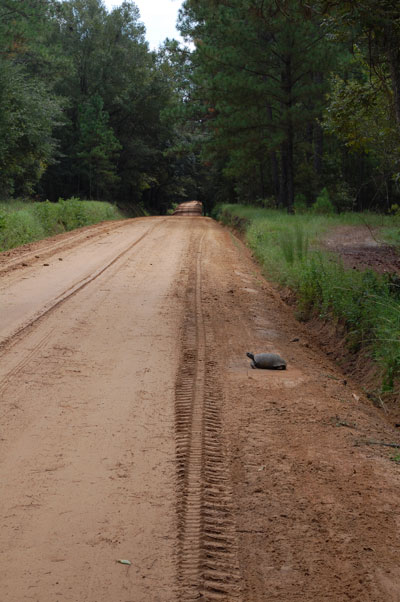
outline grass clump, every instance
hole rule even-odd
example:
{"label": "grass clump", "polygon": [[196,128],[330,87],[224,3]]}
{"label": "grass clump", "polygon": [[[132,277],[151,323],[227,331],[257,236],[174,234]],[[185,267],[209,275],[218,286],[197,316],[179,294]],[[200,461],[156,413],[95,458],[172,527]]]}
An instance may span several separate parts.
{"label": "grass clump", "polygon": [[286,233],[282,232],[279,236],[279,244],[284,257],[287,263],[293,265],[297,259],[301,262],[301,261],[306,258],[308,254],[309,244],[308,236],[306,235],[302,226],[297,223],[294,228],[289,229]]}
{"label": "grass clump", "polygon": [[264,268],[269,278],[294,291],[298,302],[298,316],[305,320],[316,314],[323,319],[332,319],[345,326],[349,349],[354,352],[366,351],[381,369],[383,391],[392,391],[400,378],[400,286],[395,285],[387,275],[380,275],[370,270],[364,271],[346,269],[338,257],[318,249],[316,242],[322,233],[334,225],[340,225],[344,223],[373,224],[379,216],[361,215],[346,216],[309,214],[289,215],[283,212],[232,205],[220,206],[217,216],[223,223],[234,226],[239,218],[245,226],[245,236],[253,252]]}
{"label": "grass clump", "polygon": [[122,215],[116,207],[106,202],[92,201],[83,201],[77,198],[66,199],[59,199],[58,203],[12,201],[8,203],[0,203],[0,251],[2,251],[50,236],[85,226],[108,220],[122,219]]}

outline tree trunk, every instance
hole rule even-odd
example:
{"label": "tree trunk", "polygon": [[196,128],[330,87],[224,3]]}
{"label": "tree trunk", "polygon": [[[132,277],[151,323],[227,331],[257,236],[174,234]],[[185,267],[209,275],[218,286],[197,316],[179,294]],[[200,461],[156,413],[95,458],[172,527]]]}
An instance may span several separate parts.
{"label": "tree trunk", "polygon": [[261,198],[264,199],[265,199],[265,194],[264,175],[263,162],[261,158],[259,161],[259,168],[260,184],[260,188]]}
{"label": "tree trunk", "polygon": [[311,121],[307,124],[306,131],[306,138],[307,144],[306,155],[306,159],[308,164],[311,164],[312,160],[313,152],[314,128],[314,123],[315,122]]}
{"label": "tree trunk", "polygon": [[[321,125],[316,121],[314,132],[314,169],[317,175],[321,176],[322,172],[323,162],[323,131]],[[323,73],[317,71],[314,75],[314,80],[316,84],[322,85],[323,81]]]}
{"label": "tree trunk", "polygon": [[292,212],[294,200],[294,180],[293,157],[293,133],[289,129],[287,133],[287,139],[282,143],[281,150],[281,170],[279,204],[284,207],[290,212]]}
{"label": "tree trunk", "polygon": [[287,149],[287,202],[286,206],[288,211],[291,212],[293,211],[294,197],[294,162],[293,151],[294,139],[292,123],[290,118],[288,125],[287,136],[287,143],[286,141]]}
{"label": "tree trunk", "polygon": [[[278,159],[276,151],[272,150],[270,153],[271,168],[271,172],[273,185],[273,192],[276,198],[280,203],[280,187],[279,168]],[[267,112],[269,120],[272,125],[273,119],[273,113],[271,105],[267,105]]]}
{"label": "tree trunk", "polygon": [[394,113],[396,121],[398,128],[400,128],[400,50],[397,48],[391,48],[389,54],[390,68],[392,85],[394,97]]}
{"label": "tree trunk", "polygon": [[393,23],[387,23],[385,27],[386,48],[386,52],[390,68],[390,73],[393,92],[394,115],[398,128],[400,128],[400,54],[399,41],[394,28]]}
{"label": "tree trunk", "polygon": [[317,123],[315,127],[314,134],[314,169],[317,175],[321,176],[323,164],[323,131],[320,125]]}
{"label": "tree trunk", "polygon": [[273,186],[273,191],[275,196],[277,200],[280,198],[280,190],[279,167],[277,155],[275,151],[271,151],[270,157],[271,161],[272,176]]}
{"label": "tree trunk", "polygon": [[285,57],[284,64],[284,68],[282,72],[282,87],[285,94],[284,108],[285,112],[285,139],[282,145],[282,180],[283,188],[281,196],[282,202],[289,212],[293,211],[294,195],[294,160],[293,156],[294,140],[294,134],[292,120],[292,90],[293,86],[292,77],[292,57],[290,54]]}

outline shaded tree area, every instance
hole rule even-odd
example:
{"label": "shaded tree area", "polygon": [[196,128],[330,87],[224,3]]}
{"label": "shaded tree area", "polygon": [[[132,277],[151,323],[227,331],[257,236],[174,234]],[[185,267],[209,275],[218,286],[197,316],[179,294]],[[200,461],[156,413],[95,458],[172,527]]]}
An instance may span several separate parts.
{"label": "shaded tree area", "polygon": [[312,204],[321,194],[340,210],[388,209],[400,199],[400,7],[390,0],[184,0],[180,14],[180,30],[193,45],[185,48],[169,39],[156,51],[149,51],[136,3],[127,0],[109,13],[101,0],[2,0],[0,7],[0,197],[31,196],[41,199],[77,196],[115,202],[128,208],[140,205],[155,213],[164,213],[172,203],[198,197],[208,208],[216,201],[259,202],[288,209]]}
{"label": "shaded tree area", "polygon": [[20,195],[29,195],[56,200],[60,197],[76,196],[112,201],[129,208],[140,204],[151,211],[164,212],[173,201],[187,198],[187,186],[193,183],[180,152],[173,150],[178,135],[175,121],[170,108],[179,104],[182,91],[177,85],[173,55],[177,54],[177,43],[168,40],[157,52],[149,50],[138,9],[133,2],[124,2],[109,13],[101,0],[3,0],[0,9],[0,193],[3,198]]}
{"label": "shaded tree area", "polygon": [[389,0],[334,1],[268,0],[185,0],[180,15],[180,32],[194,40],[195,48],[192,56],[191,99],[186,102],[188,118],[196,119],[202,135],[199,151],[203,160],[214,172],[214,187],[218,188],[222,200],[260,201],[292,211],[295,202],[311,204],[324,188],[338,210],[377,208],[385,210],[398,200],[400,129],[400,7]]}

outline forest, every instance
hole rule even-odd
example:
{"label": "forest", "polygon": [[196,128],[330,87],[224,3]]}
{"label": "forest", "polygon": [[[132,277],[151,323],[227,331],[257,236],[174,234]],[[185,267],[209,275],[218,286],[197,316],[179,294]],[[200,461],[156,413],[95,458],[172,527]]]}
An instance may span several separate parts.
{"label": "forest", "polygon": [[124,2],[109,13],[101,0],[3,0],[0,6],[0,199],[25,198],[54,201],[70,196],[111,202],[128,210],[139,206],[151,213],[165,213],[173,203],[195,198],[204,202],[208,211],[218,202],[257,204],[299,212],[318,202],[322,211],[376,210],[385,213],[397,210],[400,200],[400,6],[391,0],[308,1],[296,0],[185,0],[180,11],[179,28],[187,44],[168,39],[155,51],[150,50],[135,2]]}

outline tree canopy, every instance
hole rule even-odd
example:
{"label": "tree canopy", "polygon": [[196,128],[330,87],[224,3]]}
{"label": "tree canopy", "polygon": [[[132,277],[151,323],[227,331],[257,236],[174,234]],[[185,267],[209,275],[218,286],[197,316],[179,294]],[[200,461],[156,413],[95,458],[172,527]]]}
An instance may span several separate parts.
{"label": "tree canopy", "polygon": [[128,207],[143,204],[149,211],[164,212],[172,202],[196,197],[209,204],[220,200],[258,202],[292,210],[296,202],[312,203],[324,188],[338,209],[388,208],[399,199],[400,170],[400,8],[389,0],[184,0],[178,25],[190,44],[184,48],[175,40],[166,40],[156,52],[149,49],[136,3],[127,0],[109,12],[101,0],[3,0],[0,7],[0,194],[4,199],[13,195],[35,195],[41,199],[75,195],[112,201]]}

